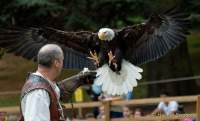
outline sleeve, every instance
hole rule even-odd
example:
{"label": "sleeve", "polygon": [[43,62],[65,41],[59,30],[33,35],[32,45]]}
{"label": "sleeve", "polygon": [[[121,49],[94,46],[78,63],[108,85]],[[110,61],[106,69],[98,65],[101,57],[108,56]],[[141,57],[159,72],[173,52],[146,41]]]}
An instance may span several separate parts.
{"label": "sleeve", "polygon": [[38,89],[40,90],[37,90],[30,92],[31,93],[27,95],[26,99],[25,108],[24,117],[25,121],[50,121],[50,112],[49,108],[50,104],[50,98],[48,92],[42,89]]}
{"label": "sleeve", "polygon": [[157,107],[158,109],[163,110],[164,108],[164,103],[162,102],[160,102]]}
{"label": "sleeve", "polygon": [[178,103],[175,101],[171,102],[170,101],[169,108],[170,112],[177,111],[178,109]]}

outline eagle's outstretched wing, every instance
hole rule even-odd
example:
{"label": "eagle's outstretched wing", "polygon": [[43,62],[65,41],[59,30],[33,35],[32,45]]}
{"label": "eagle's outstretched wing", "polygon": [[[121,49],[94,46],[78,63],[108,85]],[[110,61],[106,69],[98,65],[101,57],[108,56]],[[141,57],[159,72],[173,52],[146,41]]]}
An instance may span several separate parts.
{"label": "eagle's outstretched wing", "polygon": [[59,44],[62,48],[63,49],[65,58],[64,63],[64,67],[67,68],[76,68],[80,69],[86,66],[91,68],[92,64],[89,59],[85,57],[88,56],[89,49],[94,46],[94,45],[98,39],[97,35],[98,34],[87,31],[73,32],[68,32],[59,30],[52,28],[29,28],[25,29],[14,27],[16,28],[5,29],[1,29],[0,32],[0,47],[5,48],[6,48],[7,52],[11,52],[28,59],[32,59],[36,60],[36,57],[39,50],[42,46],[46,44],[51,43]]}
{"label": "eagle's outstretched wing", "polygon": [[188,29],[190,25],[189,18],[188,20],[189,14],[183,13],[174,8],[167,11],[161,14],[155,14],[150,17],[149,20],[139,25],[127,27],[117,31],[118,32],[118,36],[124,41],[126,47],[125,54],[125,58],[130,61],[134,64],[139,65],[159,58],[164,55],[170,50],[174,48],[186,39],[186,35],[188,34]]}

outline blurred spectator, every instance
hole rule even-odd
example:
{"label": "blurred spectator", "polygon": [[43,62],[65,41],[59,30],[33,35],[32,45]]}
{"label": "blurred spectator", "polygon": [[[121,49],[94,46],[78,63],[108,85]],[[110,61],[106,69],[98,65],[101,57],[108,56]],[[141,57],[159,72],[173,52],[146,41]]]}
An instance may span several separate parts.
{"label": "blurred spectator", "polygon": [[133,113],[130,107],[126,106],[123,106],[122,111],[123,109],[123,117],[127,118],[131,117]]}
{"label": "blurred spectator", "polygon": [[92,85],[92,92],[93,90],[94,94],[99,95],[102,93],[102,86],[99,86],[95,84]]}
{"label": "blurred spectator", "polygon": [[[167,101],[165,102],[163,101],[159,103],[157,107],[153,112],[152,114],[159,114],[157,113],[161,114],[165,114],[168,115],[177,113],[178,109],[178,105],[179,106],[177,102],[175,101]],[[159,96],[162,98],[169,96],[168,95],[168,93],[166,92],[164,93],[163,93]]]}
{"label": "blurred spectator", "polygon": [[103,105],[99,107],[99,116],[98,114],[97,119],[105,119],[105,107]]}
{"label": "blurred spectator", "polygon": [[85,115],[86,120],[95,119],[94,114],[93,113],[89,113]]}
{"label": "blurred spectator", "polygon": [[135,118],[143,116],[143,112],[142,111],[140,108],[137,108],[134,113],[134,116]]}
{"label": "blurred spectator", "polygon": [[7,113],[5,112],[0,112],[0,121],[7,121]]}
{"label": "blurred spectator", "polygon": [[[88,86],[88,88],[85,88],[86,91],[89,96],[91,97],[92,101],[99,101],[98,98],[100,95],[102,91],[101,88],[102,87],[94,84],[92,86]],[[94,117],[95,117],[96,119],[99,114],[99,108],[98,107],[94,107],[93,110]]]}
{"label": "blurred spectator", "polygon": [[181,119],[178,121],[195,121],[191,118],[183,118],[185,119]]}
{"label": "blurred spectator", "polygon": [[[180,104],[178,113],[181,114],[185,114],[184,107],[185,106],[181,105]],[[194,121],[193,118],[183,118],[185,119],[181,119],[178,121]]]}

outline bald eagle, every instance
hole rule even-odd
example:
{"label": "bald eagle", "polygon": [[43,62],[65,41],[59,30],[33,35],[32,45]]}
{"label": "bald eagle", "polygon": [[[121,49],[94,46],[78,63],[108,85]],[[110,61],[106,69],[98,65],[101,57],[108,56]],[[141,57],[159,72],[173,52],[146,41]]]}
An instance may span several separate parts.
{"label": "bald eagle", "polygon": [[111,95],[120,95],[125,94],[130,91],[132,91],[133,87],[137,86],[137,80],[142,79],[141,73],[143,70],[137,66],[157,59],[166,54],[169,50],[173,49],[178,45],[185,40],[188,33],[189,23],[189,14],[183,13],[175,9],[171,9],[167,11],[159,14],[154,14],[150,16],[148,20],[140,24],[136,25],[129,26],[119,29],[101,28],[98,32],[82,31],[76,32],[72,32],[64,31],[48,27],[40,28],[22,28],[0,29],[0,47],[5,48],[8,52],[12,52],[27,59],[36,60],[37,53],[40,48],[44,45],[50,43],[55,43],[60,45],[63,49],[65,58],[64,63],[64,68],[76,68],[81,69],[85,67],[95,68],[97,72],[97,77],[94,84],[102,86],[102,90],[107,93]]}

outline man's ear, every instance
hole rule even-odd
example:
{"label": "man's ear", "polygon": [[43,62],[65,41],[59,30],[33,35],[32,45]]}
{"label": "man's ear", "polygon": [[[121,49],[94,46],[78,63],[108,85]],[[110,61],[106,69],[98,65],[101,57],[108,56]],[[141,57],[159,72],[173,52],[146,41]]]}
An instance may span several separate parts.
{"label": "man's ear", "polygon": [[58,60],[54,60],[54,65],[57,67],[59,67],[59,61]]}

